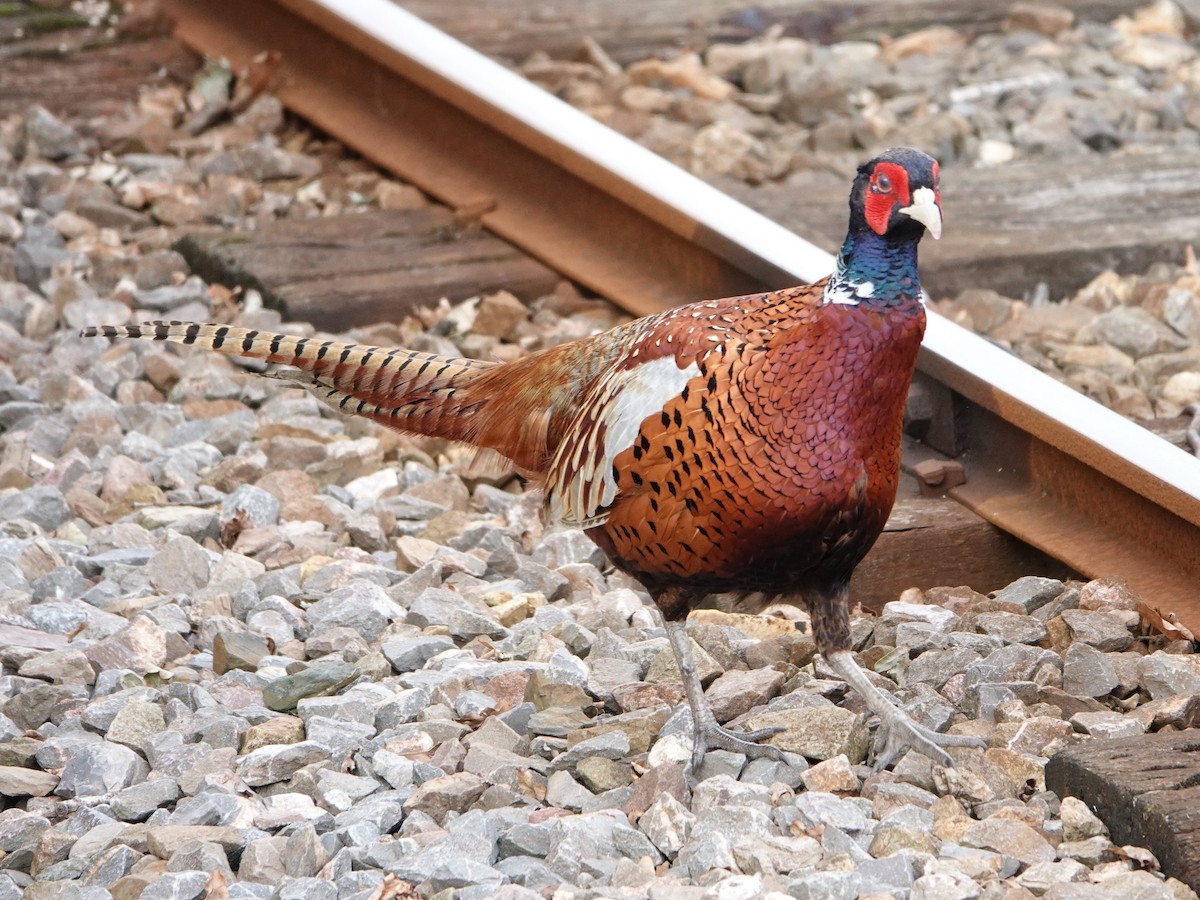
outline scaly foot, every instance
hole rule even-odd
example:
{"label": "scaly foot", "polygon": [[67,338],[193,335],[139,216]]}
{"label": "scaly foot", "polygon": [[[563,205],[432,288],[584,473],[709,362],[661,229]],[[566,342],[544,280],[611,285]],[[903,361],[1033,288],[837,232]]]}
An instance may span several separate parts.
{"label": "scaly foot", "polygon": [[903,710],[889,701],[887,707],[880,710],[874,710],[880,719],[879,735],[882,741],[876,754],[875,769],[879,771],[890,765],[902,750],[911,748],[923,754],[942,766],[955,767],[954,759],[942,748],[949,747],[971,747],[986,750],[986,742],[976,737],[936,732],[916,722]]}
{"label": "scaly foot", "polygon": [[698,773],[706,751],[714,749],[721,749],[743,754],[749,758],[769,758],[778,761],[787,761],[782,751],[773,745],[760,743],[785,730],[782,726],[773,726],[755,730],[736,733],[721,727],[714,719],[695,728],[691,768],[693,773]]}
{"label": "scaly foot", "polygon": [[880,734],[883,739],[882,746],[876,757],[875,769],[879,770],[890,764],[901,750],[911,748],[927,756],[939,764],[948,767],[954,767],[954,759],[942,748],[955,747],[987,748],[985,742],[975,737],[939,733],[917,723],[889,697],[872,684],[848,650],[827,654],[826,660],[832,669],[863,697],[871,711],[880,718]]}

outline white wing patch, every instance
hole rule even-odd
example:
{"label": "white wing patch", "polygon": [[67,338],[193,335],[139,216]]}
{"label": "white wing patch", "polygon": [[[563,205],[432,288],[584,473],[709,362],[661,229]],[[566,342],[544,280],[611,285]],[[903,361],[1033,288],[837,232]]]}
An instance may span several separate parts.
{"label": "white wing patch", "polygon": [[856,306],[861,300],[870,298],[874,293],[874,284],[870,282],[853,282],[841,280],[836,277],[830,280],[823,293],[823,303]]}
{"label": "white wing patch", "polygon": [[551,463],[547,478],[546,501],[548,521],[574,527],[589,527],[602,523],[606,517],[605,510],[615,501],[618,487],[612,471],[614,460],[636,442],[643,421],[650,416],[661,413],[668,402],[681,394],[688,381],[701,373],[695,361],[681,370],[672,355],[649,361],[628,369],[610,370],[598,380],[584,400],[583,405]]}

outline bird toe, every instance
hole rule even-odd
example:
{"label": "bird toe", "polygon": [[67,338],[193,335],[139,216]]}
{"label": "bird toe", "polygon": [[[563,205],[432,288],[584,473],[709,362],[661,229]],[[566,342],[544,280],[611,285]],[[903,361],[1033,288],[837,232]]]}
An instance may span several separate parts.
{"label": "bird toe", "polygon": [[893,707],[894,714],[881,716],[880,733],[882,743],[876,755],[875,770],[879,771],[888,767],[902,751],[911,749],[921,753],[943,767],[954,768],[956,763],[946,748],[963,748],[986,749],[986,742],[975,736],[940,733],[919,724],[897,707]]}

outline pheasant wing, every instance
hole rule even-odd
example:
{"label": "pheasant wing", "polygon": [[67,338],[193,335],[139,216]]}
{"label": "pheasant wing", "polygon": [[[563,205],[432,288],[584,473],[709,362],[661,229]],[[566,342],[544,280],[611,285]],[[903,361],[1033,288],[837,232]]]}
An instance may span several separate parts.
{"label": "pheasant wing", "polygon": [[637,441],[643,423],[650,417],[662,415],[667,404],[681,393],[689,381],[701,373],[695,360],[681,363],[672,352],[652,358],[631,357],[606,370],[584,394],[579,410],[553,455],[546,481],[546,509],[549,522],[574,527],[591,527],[603,523],[618,491],[613,461]]}

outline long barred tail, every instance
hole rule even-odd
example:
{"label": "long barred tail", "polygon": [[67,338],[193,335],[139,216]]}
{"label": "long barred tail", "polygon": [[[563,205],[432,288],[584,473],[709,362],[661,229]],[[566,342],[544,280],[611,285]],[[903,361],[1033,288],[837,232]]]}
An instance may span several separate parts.
{"label": "long barred tail", "polygon": [[304,386],[322,401],[344,412],[370,418],[386,426],[408,432],[473,443],[480,425],[475,414],[487,403],[487,397],[472,397],[468,387],[479,375],[496,367],[497,363],[272,333],[220,325],[176,322],[154,322],[140,325],[87,327],[80,332],[83,337],[119,337],[174,342],[294,368],[279,374]]}

